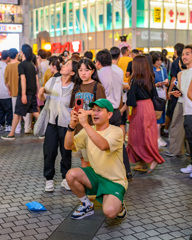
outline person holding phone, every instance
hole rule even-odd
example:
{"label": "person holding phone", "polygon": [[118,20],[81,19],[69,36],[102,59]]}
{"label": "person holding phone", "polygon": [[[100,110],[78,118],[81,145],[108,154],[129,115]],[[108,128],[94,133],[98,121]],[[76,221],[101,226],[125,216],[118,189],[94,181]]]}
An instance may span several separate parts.
{"label": "person holding phone", "polygon": [[[65,135],[67,131],[67,127],[70,121],[70,112],[71,110],[69,106],[72,91],[74,84],[73,82],[77,73],[77,67],[78,63],[72,60],[68,60],[66,64],[61,67],[59,59],[52,62],[50,67],[55,74],[45,85],[45,87],[42,87],[39,91],[38,97],[41,101],[45,101],[45,95],[46,93],[50,95],[50,100],[49,104],[50,116],[49,122],[45,133],[45,137],[43,149],[44,155],[44,177],[46,178],[46,182],[45,191],[50,192],[54,191],[54,183],[53,179],[55,174],[55,162],[58,152],[58,146],[60,147],[61,159],[61,170],[63,181],[61,182],[61,186],[68,190],[70,190],[66,181],[65,176],[68,171],[71,167],[71,151],[64,148],[64,143]],[[53,82],[54,84],[51,90],[50,88]]]}
{"label": "person holding phone", "polygon": [[[76,99],[80,99],[83,103],[82,109],[86,110],[90,110],[89,103],[96,100],[100,98],[106,98],[105,93],[105,91],[98,78],[96,67],[92,61],[88,59],[82,59],[79,61],[78,68],[78,73],[77,78],[74,85],[73,91],[71,96],[70,107],[74,107]],[[79,152],[78,153],[78,157],[82,158],[81,159],[82,167],[85,167],[89,165],[86,153],[83,149]],[[82,128],[82,127],[79,123],[76,128],[75,134],[77,134]],[[89,118],[89,124],[93,125],[92,124],[92,121],[90,116]]]}
{"label": "person holding phone", "polygon": [[[167,70],[163,67],[162,66],[162,60],[163,60],[162,56],[160,52],[155,52],[152,54],[153,70],[153,71],[155,75],[155,84],[157,92],[159,97],[165,99],[166,101],[167,95],[166,88],[168,85],[168,81]],[[160,119],[158,121],[157,119],[158,135],[158,146],[160,147],[158,148],[167,146],[167,144],[161,137],[160,132],[161,124],[164,124],[165,122],[165,108]]]}

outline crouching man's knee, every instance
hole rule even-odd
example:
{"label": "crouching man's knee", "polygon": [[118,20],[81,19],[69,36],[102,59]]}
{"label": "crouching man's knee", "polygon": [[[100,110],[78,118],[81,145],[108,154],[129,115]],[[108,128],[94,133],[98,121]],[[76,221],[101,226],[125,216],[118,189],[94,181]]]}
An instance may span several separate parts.
{"label": "crouching man's knee", "polygon": [[115,216],[117,216],[119,212],[116,210],[118,209],[116,209],[112,206],[108,206],[107,208],[103,209],[103,212],[107,218],[113,219],[117,217]]}

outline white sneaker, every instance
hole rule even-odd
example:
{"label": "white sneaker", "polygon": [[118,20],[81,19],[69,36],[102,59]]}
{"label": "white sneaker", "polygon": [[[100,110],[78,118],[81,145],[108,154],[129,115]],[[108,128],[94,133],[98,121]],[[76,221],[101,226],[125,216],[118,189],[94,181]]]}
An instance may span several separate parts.
{"label": "white sneaker", "polygon": [[167,141],[166,143],[161,137],[159,138],[158,139],[158,146],[159,148],[164,147],[168,146],[167,145]]}
{"label": "white sneaker", "polygon": [[12,127],[10,126],[12,125],[6,125],[5,128],[4,132],[5,131],[6,132],[10,132]]}
{"label": "white sneaker", "polygon": [[45,190],[46,192],[50,192],[54,191],[54,181],[52,180],[47,180],[46,183]]}
{"label": "white sneaker", "polygon": [[183,173],[188,173],[186,174],[192,173],[192,165],[191,164],[189,165],[185,168],[181,168],[180,171]]}
{"label": "white sneaker", "polygon": [[61,181],[61,186],[65,188],[67,190],[71,190],[68,184],[66,179],[63,179],[62,183]]}
{"label": "white sneaker", "polygon": [[25,134],[32,134],[33,132],[33,130],[31,129],[27,129],[29,130],[25,130]]}

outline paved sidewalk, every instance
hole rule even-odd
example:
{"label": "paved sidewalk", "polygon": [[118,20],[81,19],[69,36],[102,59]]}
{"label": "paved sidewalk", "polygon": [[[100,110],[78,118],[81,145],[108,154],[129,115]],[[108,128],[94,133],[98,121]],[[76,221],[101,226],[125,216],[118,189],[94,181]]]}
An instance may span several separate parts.
{"label": "paved sidewalk", "polygon": [[[69,191],[60,188],[61,176],[59,168],[59,161],[60,157],[57,157],[55,182],[56,186],[54,193],[44,193],[45,181],[43,174],[43,152],[42,150],[43,142],[31,135],[19,135],[16,140],[11,142],[0,140],[0,174],[1,178],[0,191],[0,240],[15,239],[29,240],[36,239],[49,239],[53,240],[64,239],[82,239],[105,240],[109,239],[122,240],[138,240],[142,239],[153,240],[170,240],[168,239],[181,240],[188,239],[192,232],[192,181],[187,174],[180,174],[179,169],[186,166],[190,160],[184,156],[181,158],[169,158],[165,157],[165,163],[158,166],[156,170],[150,175],[145,173],[134,173],[134,179],[129,185],[128,191],[125,196],[125,202],[128,209],[128,217],[123,221],[105,219],[98,204],[96,214],[90,217],[90,222],[88,218],[77,221],[70,221],[70,214],[76,207],[79,203],[78,199]],[[32,201],[37,201],[43,204],[48,211],[43,212],[30,212],[24,204]],[[80,161],[73,158],[73,166],[80,166]],[[53,237],[59,233],[56,238]],[[164,152],[160,153],[164,156]]]}

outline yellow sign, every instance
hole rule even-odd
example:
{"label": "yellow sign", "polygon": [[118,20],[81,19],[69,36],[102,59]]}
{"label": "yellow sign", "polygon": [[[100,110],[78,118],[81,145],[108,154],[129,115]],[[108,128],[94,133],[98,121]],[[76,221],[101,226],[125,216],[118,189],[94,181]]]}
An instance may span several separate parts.
{"label": "yellow sign", "polygon": [[[155,8],[154,9],[154,22],[157,23],[161,23],[161,8],[157,7]],[[165,24],[166,19],[166,9],[164,9],[163,16],[164,14],[163,19],[164,17],[163,21]]]}
{"label": "yellow sign", "polygon": [[38,49],[38,48],[37,44],[33,44],[33,52],[36,56],[37,55]]}

